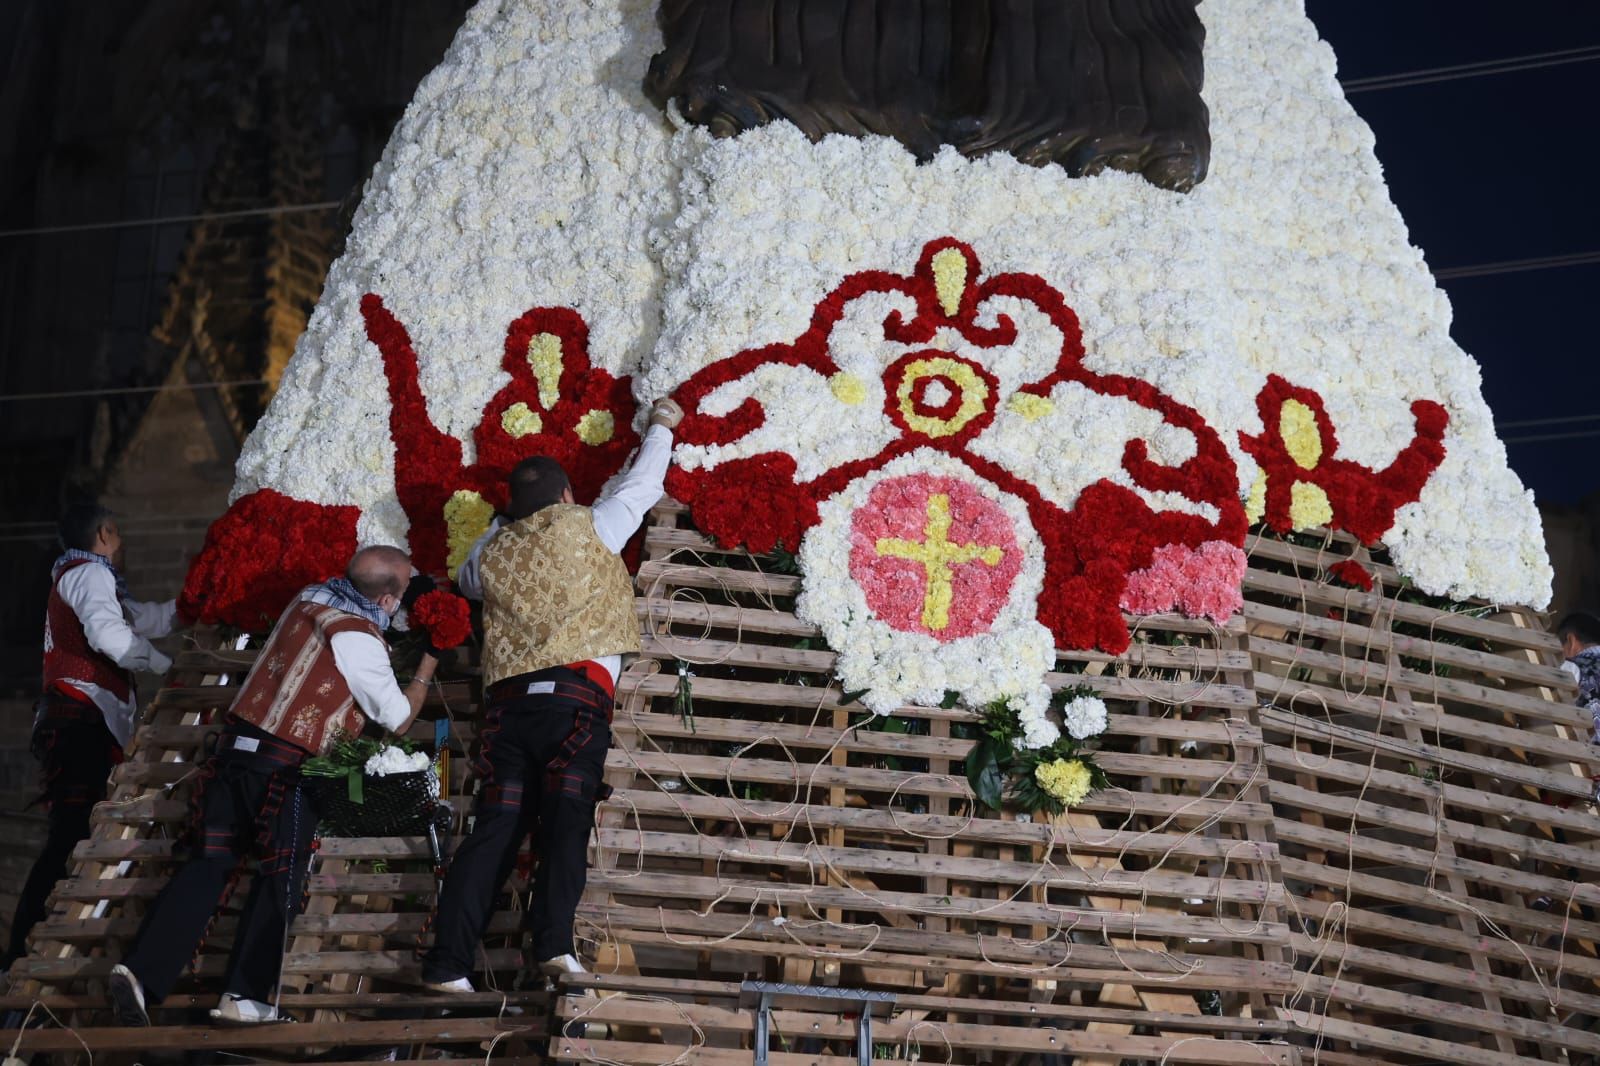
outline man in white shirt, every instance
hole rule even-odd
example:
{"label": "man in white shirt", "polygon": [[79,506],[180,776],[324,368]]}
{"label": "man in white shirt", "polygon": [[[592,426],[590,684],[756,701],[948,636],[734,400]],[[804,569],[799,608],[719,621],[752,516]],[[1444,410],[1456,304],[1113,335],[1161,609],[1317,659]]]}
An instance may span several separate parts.
{"label": "man in white shirt", "polygon": [[287,928],[298,911],[318,814],[301,787],[300,764],[311,755],[325,753],[341,736],[358,734],[367,719],[394,733],[404,733],[416,718],[432,679],[438,654],[424,653],[412,681],[402,692],[392,672],[383,636],[411,580],[408,554],[394,547],[371,547],[355,553],[344,577],[306,588],[283,613],[232,704],[214,756],[207,763],[197,803],[199,816],[191,857],[156,898],[127,957],[112,972],[108,988],[120,1023],[148,1026],[147,1004],[162,1001],[196,952],[214,913],[223,906],[238,869],[253,851],[261,860],[240,919],[224,980],[224,994],[211,1017],[228,1024],[280,1021],[274,998]]}
{"label": "man in white shirt", "polygon": [[36,709],[31,746],[42,765],[49,828],[45,845],[22,888],[2,969],[26,953],[26,939],[33,926],[45,917],[48,894],[64,874],[72,850],[90,834],[91,808],[106,795],[107,778],[133,733],[137,711],[134,672],[166,673],[171,660],[149,642],[172,631],[177,618],[174,602],[146,603],[129,598],[120,570],[124,556],[120,534],[110,513],[96,504],[78,504],[65,510],[58,530],[65,551],[54,563],[45,621],[42,694]]}
{"label": "man in white shirt", "polygon": [[631,579],[618,555],[661,495],[680,409],[668,399],[653,406],[648,429],[630,468],[608,485],[591,509],[577,506],[564,470],[552,459],[537,456],[518,465],[509,476],[509,520],[480,540],[456,576],[461,591],[483,598],[485,708],[474,770],[480,781],[473,831],[453,858],[437,908],[434,946],[423,959],[422,981],[434,991],[468,993],[477,947],[524,837],[534,834],[537,865],[527,919],[534,957],[549,975],[582,972],[573,941],[573,918],[586,881],[586,848],[602,784],[615,692],[624,654],[640,650]]}

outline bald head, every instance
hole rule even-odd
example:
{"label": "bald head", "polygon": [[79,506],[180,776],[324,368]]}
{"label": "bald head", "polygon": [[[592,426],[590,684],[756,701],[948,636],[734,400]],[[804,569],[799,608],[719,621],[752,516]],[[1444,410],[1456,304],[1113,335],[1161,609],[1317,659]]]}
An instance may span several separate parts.
{"label": "bald head", "polygon": [[345,575],[362,595],[375,602],[387,597],[399,597],[405,590],[411,577],[411,559],[405,552],[392,546],[376,546],[361,549],[351,559]]}

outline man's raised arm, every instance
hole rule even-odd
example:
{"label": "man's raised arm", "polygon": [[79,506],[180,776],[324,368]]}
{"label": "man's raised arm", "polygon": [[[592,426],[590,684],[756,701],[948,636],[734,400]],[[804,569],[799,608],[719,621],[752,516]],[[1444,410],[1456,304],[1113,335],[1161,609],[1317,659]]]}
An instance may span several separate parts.
{"label": "man's raised arm", "polygon": [[594,527],[601,541],[611,552],[620,553],[648,511],[662,496],[664,478],[670,462],[673,439],[672,430],[682,418],[682,410],[673,400],[662,398],[653,405],[648,428],[629,470],[608,486],[606,493],[592,507]]}

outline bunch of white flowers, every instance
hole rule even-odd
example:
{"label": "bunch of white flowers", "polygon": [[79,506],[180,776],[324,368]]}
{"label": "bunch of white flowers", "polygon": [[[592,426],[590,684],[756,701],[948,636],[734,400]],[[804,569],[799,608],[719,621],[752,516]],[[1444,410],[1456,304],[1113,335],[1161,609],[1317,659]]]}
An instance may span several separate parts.
{"label": "bunch of white flowers", "polygon": [[432,758],[425,752],[420,750],[409,754],[397,746],[390,745],[369,758],[363,768],[365,774],[380,777],[396,774],[427,770],[432,764]]}
{"label": "bunch of white flowers", "polygon": [[1080,695],[1068,701],[1062,708],[1063,721],[1067,732],[1074,740],[1084,740],[1098,735],[1104,732],[1108,724],[1108,714],[1106,704],[1096,696]]}

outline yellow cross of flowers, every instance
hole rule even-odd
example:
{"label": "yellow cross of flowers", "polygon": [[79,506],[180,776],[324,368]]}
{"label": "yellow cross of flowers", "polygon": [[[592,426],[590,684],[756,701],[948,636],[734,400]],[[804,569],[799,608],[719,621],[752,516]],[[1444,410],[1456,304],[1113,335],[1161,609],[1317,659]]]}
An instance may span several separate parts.
{"label": "yellow cross of flowers", "polygon": [[928,496],[923,542],[897,538],[880,538],[874,543],[877,555],[913,560],[923,566],[926,576],[922,623],[928,630],[936,632],[947,628],[953,595],[953,567],[970,562],[979,561],[989,566],[998,566],[1004,555],[1002,547],[954,543],[949,538],[952,519],[948,494],[936,493]]}

